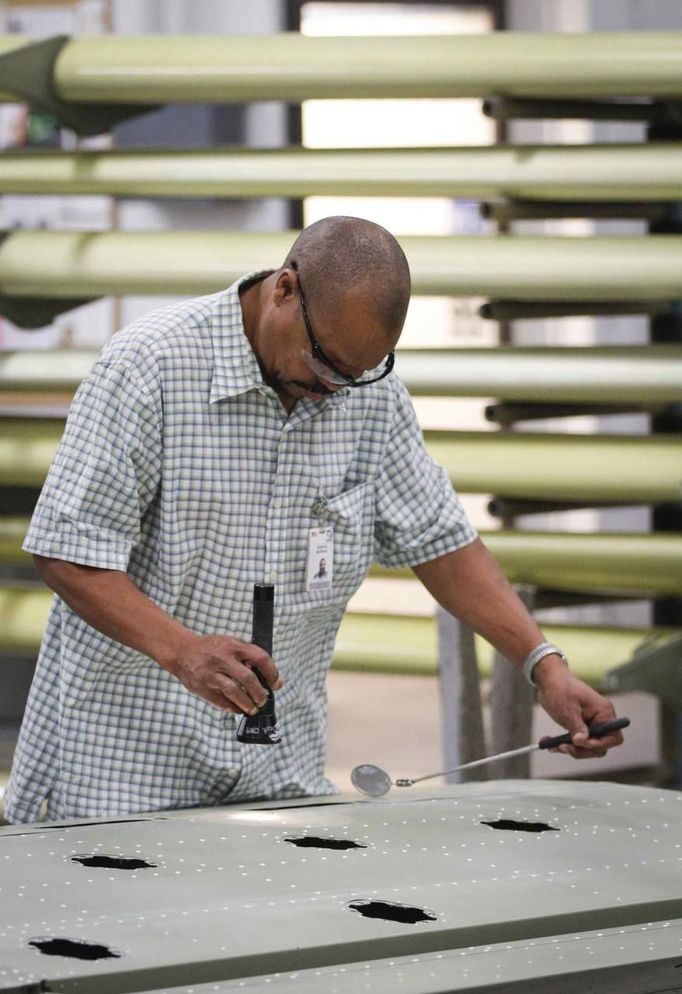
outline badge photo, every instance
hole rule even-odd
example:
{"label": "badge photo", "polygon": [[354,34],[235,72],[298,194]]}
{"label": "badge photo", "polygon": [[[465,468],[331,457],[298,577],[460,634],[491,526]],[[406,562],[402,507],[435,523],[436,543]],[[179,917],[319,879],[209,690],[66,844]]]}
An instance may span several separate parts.
{"label": "badge photo", "polygon": [[307,573],[307,591],[325,590],[331,589],[333,572],[333,528],[330,526],[310,528],[308,544]]}

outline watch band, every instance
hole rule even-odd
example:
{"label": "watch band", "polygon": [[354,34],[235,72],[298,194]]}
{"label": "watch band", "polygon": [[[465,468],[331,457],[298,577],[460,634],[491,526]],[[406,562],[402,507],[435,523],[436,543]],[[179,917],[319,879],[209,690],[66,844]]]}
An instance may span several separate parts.
{"label": "watch band", "polygon": [[567,659],[562,651],[555,645],[547,642],[543,642],[534,648],[526,658],[522,665],[522,672],[530,684],[535,687],[536,685],[533,679],[533,672],[536,665],[546,656],[556,654],[568,665]]}

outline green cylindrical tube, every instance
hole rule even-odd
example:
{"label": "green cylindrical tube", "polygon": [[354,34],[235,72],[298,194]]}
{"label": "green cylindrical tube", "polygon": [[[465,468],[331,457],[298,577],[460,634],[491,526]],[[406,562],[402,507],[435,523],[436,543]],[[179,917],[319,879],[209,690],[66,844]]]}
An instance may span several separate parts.
{"label": "green cylindrical tube", "polygon": [[[477,237],[405,236],[400,239],[411,265],[414,291],[418,294],[464,296],[501,296],[514,300],[655,300],[678,299],[682,292],[682,237],[653,235],[646,237]],[[199,294],[217,291],[247,271],[280,266],[297,233],[293,232],[270,234],[213,231],[80,233],[76,232],[20,231],[11,233],[0,246],[0,293],[10,296],[69,298],[113,294]]]}
{"label": "green cylindrical tube", "polygon": [[3,418],[0,440],[0,473],[5,486],[28,486],[41,487],[64,429],[64,421],[57,419]]}
{"label": "green cylindrical tube", "polygon": [[183,151],[32,152],[6,151],[0,158],[0,194],[110,194],[123,196],[240,197],[301,197],[311,195],[428,196],[488,198],[503,197],[543,201],[543,205],[494,204],[488,209],[503,221],[518,216],[554,216],[545,201],[606,201],[587,205],[580,217],[626,211],[625,199],[640,201],[640,215],[657,209],[655,201],[682,200],[681,144],[677,143],[566,146],[512,146],[421,149],[235,149]]}
{"label": "green cylindrical tube", "polygon": [[682,536],[671,534],[584,534],[541,532],[505,531],[485,533],[484,542],[501,563],[509,579],[513,582],[554,589],[641,593],[646,596],[682,596]]}
{"label": "green cylindrical tube", "polygon": [[545,433],[469,432],[425,432],[427,449],[447,470],[456,488],[465,493],[497,494],[511,497],[568,500],[621,501],[655,503],[678,500],[682,481],[682,441],[676,437],[664,436],[628,437]]}
{"label": "green cylindrical tube", "polygon": [[626,348],[525,348],[503,347],[475,350],[398,350],[395,370],[414,395],[492,397],[512,402],[539,403],[682,403],[682,347],[652,347]]}
{"label": "green cylindrical tube", "polygon": [[[596,593],[625,593],[652,596],[673,596],[682,594],[682,536],[675,535],[613,533],[582,534],[502,530],[481,533],[482,539],[499,561],[511,581],[554,590]],[[21,546],[29,521],[23,517],[7,518],[0,517],[0,563],[11,564],[27,562],[27,554],[22,552]],[[372,575],[382,577],[413,576],[410,570],[396,571],[374,567]]]}
{"label": "green cylindrical tube", "polygon": [[[682,537],[676,534],[586,533],[572,533],[502,530],[481,532],[481,538],[501,564],[510,581],[552,590],[610,594],[617,593],[652,596],[679,596],[682,592]],[[374,565],[372,576],[379,578],[396,577],[409,578],[414,575],[409,569],[394,571]]]}
{"label": "green cylindrical tube", "polygon": [[29,524],[29,519],[22,517],[7,517],[0,514],[0,563],[7,564],[15,564],[28,562],[28,555],[22,551],[21,546]]}
{"label": "green cylindrical tube", "polygon": [[[676,346],[569,348],[542,348],[502,347],[491,349],[424,350],[398,349],[395,370],[414,396],[495,397],[508,402],[528,403],[623,404],[661,404],[682,402],[682,347]],[[58,350],[36,350],[0,353],[0,391],[46,391],[73,392],[96,360],[97,352],[89,350],[62,349]]]}
{"label": "green cylindrical tube", "polygon": [[[510,497],[568,500],[620,501],[658,503],[678,500],[682,478],[682,440],[672,436],[631,436],[488,432],[431,432],[424,433],[428,450],[447,470],[457,489],[464,493],[492,493]],[[5,484],[17,486],[41,486],[63,429],[63,421],[42,419],[8,419],[3,420],[3,434],[0,438],[0,462]]]}
{"label": "green cylindrical tube", "polygon": [[[437,642],[436,627],[433,618],[351,613],[346,615],[341,626],[334,653],[333,666],[335,670],[352,670],[436,676],[437,670]],[[622,629],[591,626],[579,628],[568,626],[544,625],[543,630],[547,637],[561,646],[569,658],[572,671],[592,684],[600,685],[606,671],[627,660],[646,637],[652,634],[675,635],[674,629]],[[50,591],[2,588],[0,592],[0,651],[35,653],[40,645],[52,599]],[[476,645],[481,676],[489,676],[492,669],[492,649],[486,641],[477,636]]]}
{"label": "green cylindrical tube", "polygon": [[[436,625],[432,618],[372,614],[348,613],[342,621],[333,658],[333,669],[340,670],[436,676],[438,670]],[[636,647],[652,633],[674,634],[674,629],[619,629],[615,627],[543,625],[543,631],[548,639],[560,646],[569,659],[572,672],[593,685],[601,685],[606,672],[631,657]],[[481,676],[489,677],[492,671],[493,651],[488,642],[476,636],[476,649]]]}
{"label": "green cylindrical tube", "polygon": [[85,377],[96,360],[98,353],[93,350],[65,348],[61,349],[34,349],[23,351],[0,351],[0,391],[25,392],[39,391],[73,393],[81,381]]}
{"label": "green cylindrical tube", "polygon": [[0,588],[0,652],[19,652],[36,653],[41,642],[52,600],[52,592],[43,590],[34,590],[8,587]]}
{"label": "green cylindrical tube", "polygon": [[493,94],[532,97],[679,96],[682,92],[681,56],[682,34],[673,32],[562,34],[497,32],[479,36],[365,37],[311,37],[289,32],[271,36],[157,36],[80,38],[65,45],[56,62],[54,81],[58,95],[68,101],[131,103],[180,102],[213,102],[278,99],[292,102],[315,97],[478,97]]}

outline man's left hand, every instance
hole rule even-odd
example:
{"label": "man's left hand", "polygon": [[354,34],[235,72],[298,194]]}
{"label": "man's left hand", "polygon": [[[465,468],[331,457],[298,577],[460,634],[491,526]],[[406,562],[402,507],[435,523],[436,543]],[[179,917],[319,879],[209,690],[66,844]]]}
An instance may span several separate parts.
{"label": "man's left hand", "polygon": [[548,657],[536,666],[533,676],[538,688],[538,701],[546,712],[560,725],[572,733],[572,744],[560,745],[557,750],[571,755],[578,760],[604,756],[609,749],[622,743],[624,737],[619,730],[599,738],[589,738],[588,726],[612,720],[615,716],[615,710],[611,702],[571,673],[559,657]]}

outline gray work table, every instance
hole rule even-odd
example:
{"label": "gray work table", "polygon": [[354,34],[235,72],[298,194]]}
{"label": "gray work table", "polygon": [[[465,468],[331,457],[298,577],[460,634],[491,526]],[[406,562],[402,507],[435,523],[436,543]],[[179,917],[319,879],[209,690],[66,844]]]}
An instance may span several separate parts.
{"label": "gray work table", "polygon": [[[398,791],[378,800],[341,798],[231,806],[50,825],[10,826],[0,830],[0,991],[136,992],[161,990],[200,994],[225,991],[357,992],[534,991],[652,992],[682,989],[682,793],[608,783],[542,781],[497,781]],[[96,959],[77,958],[74,953],[103,956]]]}

